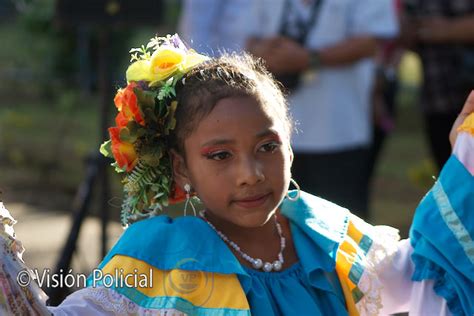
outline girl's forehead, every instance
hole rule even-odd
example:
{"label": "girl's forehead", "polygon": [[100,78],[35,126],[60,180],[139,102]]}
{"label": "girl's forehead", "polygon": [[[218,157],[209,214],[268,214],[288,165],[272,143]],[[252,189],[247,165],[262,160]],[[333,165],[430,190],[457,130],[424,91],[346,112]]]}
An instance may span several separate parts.
{"label": "girl's forehead", "polygon": [[279,117],[272,108],[262,103],[256,98],[249,96],[245,96],[243,97],[232,97],[219,100],[213,110],[208,114],[209,121],[222,125],[226,123],[236,123],[243,127],[247,125],[258,125],[257,122],[266,125],[278,125]]}
{"label": "girl's forehead", "polygon": [[263,105],[255,98],[251,97],[231,97],[219,100],[213,110],[205,117],[201,121],[198,125],[194,133],[200,138],[207,138],[220,135],[223,137],[228,136],[238,137],[240,135],[259,135],[266,131],[271,130],[283,137],[286,132],[282,121],[270,107]]}

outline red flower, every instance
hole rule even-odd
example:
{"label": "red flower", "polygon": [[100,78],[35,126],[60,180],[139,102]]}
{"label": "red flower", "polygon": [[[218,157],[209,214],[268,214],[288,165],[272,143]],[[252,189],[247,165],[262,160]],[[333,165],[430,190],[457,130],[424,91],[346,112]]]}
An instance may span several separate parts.
{"label": "red flower", "polygon": [[171,205],[176,204],[183,202],[186,198],[186,194],[185,191],[178,186],[177,186],[175,182],[173,182],[171,191],[168,199],[168,203]]}
{"label": "red flower", "polygon": [[145,123],[137,103],[137,98],[133,89],[138,86],[135,82],[131,82],[123,89],[119,89],[114,99],[114,102],[119,112],[116,118],[116,123],[118,127],[122,127],[126,126],[129,121],[134,120],[139,124],[144,125]]}
{"label": "red flower", "polygon": [[138,160],[137,154],[134,147],[131,143],[121,141],[119,134],[121,129],[118,127],[112,127],[108,129],[111,139],[112,143],[111,147],[112,149],[112,153],[119,167],[127,170],[125,171],[130,172],[134,167],[137,164]]}

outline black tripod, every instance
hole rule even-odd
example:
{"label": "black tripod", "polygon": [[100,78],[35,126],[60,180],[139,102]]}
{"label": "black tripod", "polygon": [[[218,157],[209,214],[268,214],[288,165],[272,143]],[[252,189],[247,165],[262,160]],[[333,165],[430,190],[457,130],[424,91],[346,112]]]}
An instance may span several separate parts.
{"label": "black tripod", "polygon": [[[98,66],[100,101],[100,139],[104,140],[109,137],[107,133],[108,121],[108,110],[111,106],[112,94],[111,74],[109,70],[110,64],[109,59],[111,43],[111,30],[126,26],[151,25],[158,25],[165,10],[164,0],[84,0],[80,1],[66,0],[56,0],[56,12],[57,18],[60,23],[71,27],[90,26],[99,31]],[[64,274],[68,272],[75,249],[81,226],[87,214],[90,205],[94,184],[98,183],[100,200],[102,233],[101,242],[101,257],[105,256],[107,249],[107,224],[109,220],[108,210],[109,190],[109,184],[107,176],[107,166],[111,161],[98,154],[92,155],[87,159],[87,170],[86,175],[77,192],[73,206],[72,224],[68,238],[56,266],[55,274]],[[64,299],[70,289],[57,287],[48,289],[49,301],[50,305],[57,305]]]}
{"label": "black tripod", "polygon": [[[60,275],[64,275],[68,272],[76,246],[81,227],[89,209],[91,201],[94,186],[97,182],[99,188],[101,223],[101,257],[105,256],[107,250],[107,225],[109,220],[108,203],[110,194],[109,189],[109,181],[107,175],[107,166],[110,165],[111,160],[104,157],[97,150],[97,154],[90,155],[86,160],[87,168],[85,178],[78,188],[73,204],[72,223],[68,237],[58,261],[54,273]],[[100,113],[99,117],[100,133],[100,139],[104,140],[107,138],[108,114],[112,96],[108,56],[110,33],[105,27],[99,33],[98,59],[99,73]],[[70,289],[57,287],[48,289],[49,301],[49,305],[58,305],[69,293]]]}

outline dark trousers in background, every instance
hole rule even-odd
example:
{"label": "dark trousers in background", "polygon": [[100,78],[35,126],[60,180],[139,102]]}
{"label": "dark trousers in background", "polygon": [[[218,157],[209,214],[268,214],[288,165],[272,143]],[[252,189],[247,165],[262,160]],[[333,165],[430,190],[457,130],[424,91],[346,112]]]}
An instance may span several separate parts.
{"label": "dark trousers in background", "polygon": [[368,219],[368,170],[369,148],[358,148],[332,153],[317,154],[313,153],[297,153],[296,151],[292,169],[292,176],[300,186],[302,190],[323,198],[342,206],[348,208],[351,212],[364,219]]}
{"label": "dark trousers in background", "polygon": [[440,171],[451,155],[452,149],[449,140],[449,134],[454,122],[457,117],[458,113],[424,113],[425,124],[425,128],[431,152],[438,168]]}

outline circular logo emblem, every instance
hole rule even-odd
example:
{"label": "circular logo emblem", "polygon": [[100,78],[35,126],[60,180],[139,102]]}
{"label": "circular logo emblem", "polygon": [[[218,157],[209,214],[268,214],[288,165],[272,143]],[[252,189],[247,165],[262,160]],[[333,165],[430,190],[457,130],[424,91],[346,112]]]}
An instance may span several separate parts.
{"label": "circular logo emblem", "polygon": [[[210,298],[213,290],[214,280],[214,274],[209,272],[204,272],[199,269],[199,263],[196,259],[191,258],[187,258],[178,262],[175,268],[168,273],[165,279],[165,283],[164,287],[167,295],[174,295],[178,294],[183,298],[191,302],[195,306],[203,306]],[[198,268],[195,270],[186,270],[182,268],[191,263]]]}

